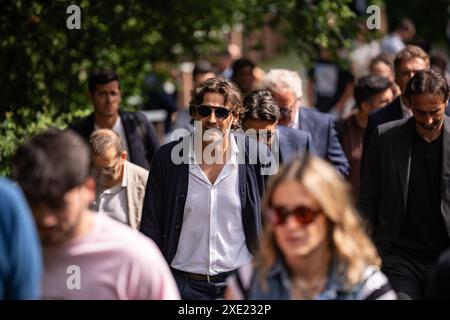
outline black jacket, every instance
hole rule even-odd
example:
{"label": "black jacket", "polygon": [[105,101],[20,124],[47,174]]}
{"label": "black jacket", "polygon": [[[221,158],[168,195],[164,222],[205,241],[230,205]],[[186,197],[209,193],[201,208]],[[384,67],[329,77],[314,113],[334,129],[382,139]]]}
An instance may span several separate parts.
{"label": "black jacket", "polygon": [[[366,163],[362,175],[359,205],[362,213],[368,220],[375,243],[381,255],[387,254],[400,232],[404,222],[407,204],[413,133],[415,122],[414,117],[391,122],[378,126],[373,134],[367,153]],[[444,116],[442,173],[441,188],[441,210],[448,234],[450,234],[450,117]]]}
{"label": "black jacket", "polygon": [[[160,144],[153,125],[149,122],[144,114],[140,112],[125,112],[119,111],[119,113],[124,129],[127,140],[129,151],[128,157],[129,161],[148,170],[154,155]],[[88,116],[83,118],[69,127],[71,129],[78,133],[88,142],[90,136],[94,130],[94,115],[93,113]]]}

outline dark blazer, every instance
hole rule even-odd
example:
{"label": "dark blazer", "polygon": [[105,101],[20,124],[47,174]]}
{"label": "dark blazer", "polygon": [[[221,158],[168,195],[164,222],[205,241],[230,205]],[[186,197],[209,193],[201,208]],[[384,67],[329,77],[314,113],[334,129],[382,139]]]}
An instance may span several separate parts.
{"label": "dark blazer", "polygon": [[281,163],[286,163],[298,156],[301,156],[307,152],[315,154],[315,150],[313,146],[312,141],[311,134],[303,130],[296,129],[283,126],[277,126],[279,138],[279,145],[280,157]]}
{"label": "dark blazer", "polygon": [[300,107],[299,112],[299,128],[310,133],[313,141],[315,151],[318,156],[326,159],[331,162],[338,171],[345,176],[347,176],[349,172],[349,163],[338,140],[336,132],[334,128],[334,123],[330,115],[305,107]]}
{"label": "dark blazer", "polygon": [[[189,162],[176,164],[172,161],[171,154],[175,147],[180,148],[175,150],[183,157],[187,157],[178,143],[189,145],[189,139],[181,139],[164,145],[157,151],[150,169],[141,220],[140,231],[152,239],[158,245],[169,265],[175,256],[182,227],[185,203],[188,190],[189,172]],[[261,199],[264,191],[265,179],[260,173],[261,168],[260,164],[250,164],[248,160],[244,164],[238,163],[239,193],[242,210],[242,219],[247,248],[253,255],[256,251],[258,237],[262,230]],[[245,154],[248,158],[247,148],[250,137],[246,137],[245,142]]]}
{"label": "dark blazer", "polygon": [[[368,120],[367,127],[364,134],[363,141],[363,152],[361,162],[361,171],[362,173],[364,163],[366,158],[366,153],[373,133],[378,125],[394,121],[403,119],[403,113],[401,107],[400,96],[386,106],[369,114]],[[448,105],[445,111],[446,115],[450,115],[450,109]]]}
{"label": "dark blazer", "polygon": [[[160,144],[155,130],[151,122],[149,122],[144,114],[140,112],[125,112],[119,111],[119,113],[124,129],[129,150],[128,160],[133,163],[147,169],[149,169],[153,157]],[[88,115],[69,127],[78,133],[88,142],[91,134],[94,130],[94,113]]]}
{"label": "dark blazer", "polygon": [[[410,118],[384,124],[377,127],[372,137],[367,153],[367,161],[362,174],[362,178],[359,202],[360,210],[367,219],[372,230],[375,243],[381,255],[385,255],[390,249],[400,232],[405,218],[409,183],[409,174],[411,158],[411,150],[413,135],[415,128],[415,118]],[[441,209],[448,233],[450,233],[450,118],[446,115],[444,119],[443,144],[442,180],[442,196]]]}
{"label": "dark blazer", "polygon": [[403,115],[400,102],[400,96],[399,96],[386,106],[369,114],[367,126],[364,133],[363,142],[363,151],[361,161],[361,171],[363,168],[362,164],[365,160],[365,157],[372,133],[373,133],[378,125],[393,121],[399,120],[403,119]]}

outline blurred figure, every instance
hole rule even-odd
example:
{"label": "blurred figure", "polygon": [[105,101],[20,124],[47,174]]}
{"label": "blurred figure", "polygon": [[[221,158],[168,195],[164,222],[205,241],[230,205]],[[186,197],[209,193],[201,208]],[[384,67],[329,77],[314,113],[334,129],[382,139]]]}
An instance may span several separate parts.
{"label": "blurred figure", "polygon": [[224,51],[218,54],[216,58],[215,65],[215,72],[217,75],[229,80],[231,79],[233,73],[232,66],[233,62],[233,58],[229,51],[228,50],[224,50]]}
{"label": "blurred figure", "polygon": [[385,53],[377,55],[374,59],[371,60],[369,69],[371,75],[384,77],[385,78],[392,83],[392,88],[394,95],[394,99],[401,94],[400,89],[395,82],[395,76],[393,62],[393,56]]}
{"label": "blurred figure", "polygon": [[229,279],[229,287],[226,298],[237,299],[260,299],[343,300],[366,299],[395,299],[396,295],[391,288],[386,277],[379,271],[380,259],[375,248],[364,231],[358,215],[351,203],[346,184],[342,177],[338,175],[332,167],[319,158],[305,158],[303,162],[298,159],[282,168],[280,172],[269,181],[269,185],[264,201],[265,225],[260,244],[260,250],[253,263],[242,268]]}
{"label": "blurred figure", "polygon": [[396,54],[405,48],[406,44],[408,44],[414,37],[416,33],[416,29],[414,23],[410,19],[406,19],[397,20],[393,26],[393,32],[383,37],[380,42],[381,48],[381,53]]}
{"label": "blurred figure", "polygon": [[348,99],[352,97],[353,93],[353,77],[349,70],[347,70],[340,66],[337,61],[333,58],[331,53],[328,49],[320,48],[319,56],[314,63],[313,67],[308,72],[308,98],[311,105],[316,107],[319,111],[329,113],[327,112],[334,111],[339,117],[343,112]]}
{"label": "blurred figure", "polygon": [[92,207],[96,211],[107,214],[114,219],[130,226],[135,229],[138,229],[140,223],[144,197],[148,176],[148,171],[127,161],[127,152],[122,149],[120,136],[114,131],[107,129],[100,129],[93,132],[90,138],[90,144],[93,161],[93,169],[97,187],[96,200]]}
{"label": "blurred figure", "polygon": [[255,89],[256,78],[254,72],[256,66],[252,61],[246,58],[241,58],[236,60],[233,64],[233,74],[231,79],[238,87],[241,91],[243,95],[244,95],[251,91]]}
{"label": "blurred figure", "polygon": [[272,69],[265,76],[263,80],[263,87],[271,92],[274,99],[279,107],[281,116],[279,120],[279,124],[289,127],[303,130],[310,133],[312,138],[316,154],[332,163],[338,171],[345,176],[349,173],[349,165],[341,146],[338,140],[333,121],[330,115],[318,112],[310,108],[301,106],[302,92],[302,80],[297,72],[284,69]]}
{"label": "blurred figure", "polygon": [[[179,136],[176,134],[181,131],[177,129],[185,129],[184,133],[185,135],[193,132],[194,128],[192,124],[191,117],[189,113],[189,107],[187,106],[177,112],[176,120],[174,122],[172,126],[172,131],[166,135],[165,142],[168,143],[168,142],[178,140]],[[193,88],[195,89],[199,84],[208,79],[215,77],[214,70],[210,63],[205,60],[201,60],[195,64],[193,71]],[[179,132],[175,132],[176,129]]]}
{"label": "blurred figure", "polygon": [[[367,36],[370,32],[366,25],[365,20],[364,23],[359,23],[357,27],[358,31],[354,40],[353,41],[353,49],[349,53],[349,57],[351,65],[351,72],[354,78],[359,79],[359,78],[368,74],[371,60],[377,56],[380,52],[380,45],[379,41],[374,39],[369,42]],[[365,9],[364,12],[365,15]]]}
{"label": "blurred figure", "polygon": [[348,179],[352,186],[352,191],[355,200],[358,199],[358,195],[360,186],[360,163],[362,155],[362,144],[364,132],[367,125],[368,117],[369,113],[385,106],[393,100],[392,84],[386,78],[378,76],[365,76],[358,80],[355,86],[354,92],[355,104],[355,111],[344,119],[337,121],[336,128],[341,145],[350,164],[350,171]]}
{"label": "blurred figure", "polygon": [[127,151],[130,162],[147,169],[149,168],[154,154],[160,143],[152,123],[149,122],[144,114],[140,112],[124,112],[119,110],[122,99],[119,77],[115,71],[111,69],[94,69],[89,76],[89,96],[94,108],[94,112],[69,127],[82,136],[87,144],[93,131],[104,128],[113,130],[121,136],[124,151]]}
{"label": "blurred figure", "polygon": [[41,292],[41,280],[43,269],[40,243],[38,238],[35,224],[32,218],[31,212],[20,188],[15,184],[6,178],[0,177],[0,300],[9,300],[36,299],[40,298]]}
{"label": "blurred figure", "polygon": [[179,295],[168,267],[155,244],[137,232],[105,215],[95,214],[88,209],[95,196],[95,181],[89,176],[90,164],[90,153],[88,147],[81,138],[70,130],[62,131],[55,129],[50,129],[29,139],[17,149],[13,162],[12,175],[21,186],[33,212],[43,247],[45,270],[43,285],[43,299],[177,299]]}
{"label": "blurred figure", "polygon": [[[279,109],[274,100],[270,92],[266,90],[258,90],[251,92],[245,96],[243,104],[245,111],[242,121],[243,128],[248,133],[252,132],[272,149],[272,151],[280,153],[280,163],[287,162],[296,157],[304,154],[309,151],[314,153],[312,145],[311,135],[305,131],[281,126],[277,126],[280,115]],[[274,139],[277,144],[277,151],[272,148]]]}
{"label": "blurred figure", "polygon": [[444,300],[450,300],[450,249],[447,249],[440,257],[434,266],[430,273],[428,281],[426,299]]}
{"label": "blurred figure", "polygon": [[165,110],[167,114],[164,124],[165,133],[171,130],[171,123],[173,114],[178,111],[177,96],[176,87],[173,80],[175,77],[169,65],[164,62],[157,62],[152,64],[152,71],[145,77],[142,89],[142,94],[144,99],[143,110]]}
{"label": "blurred figure", "polygon": [[445,58],[443,56],[436,54],[437,55],[432,55],[430,58],[430,69],[439,72],[444,75],[444,76],[449,83],[450,83],[450,74],[447,70],[447,62]]}
{"label": "blurred figure", "polygon": [[205,60],[201,60],[195,64],[193,71],[193,88],[195,89],[199,84],[208,79],[211,78],[215,77],[214,69],[213,68],[209,61]]}

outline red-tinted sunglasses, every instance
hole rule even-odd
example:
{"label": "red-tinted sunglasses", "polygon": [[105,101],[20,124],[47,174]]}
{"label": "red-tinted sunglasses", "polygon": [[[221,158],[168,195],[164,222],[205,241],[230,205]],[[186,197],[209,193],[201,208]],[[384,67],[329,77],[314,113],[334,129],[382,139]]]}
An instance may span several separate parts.
{"label": "red-tinted sunglasses", "polygon": [[272,207],[270,210],[272,219],[275,224],[284,224],[286,221],[288,216],[292,214],[294,215],[298,223],[305,226],[313,222],[316,218],[323,210],[318,209],[314,209],[303,206],[299,206],[291,210],[281,207]]}

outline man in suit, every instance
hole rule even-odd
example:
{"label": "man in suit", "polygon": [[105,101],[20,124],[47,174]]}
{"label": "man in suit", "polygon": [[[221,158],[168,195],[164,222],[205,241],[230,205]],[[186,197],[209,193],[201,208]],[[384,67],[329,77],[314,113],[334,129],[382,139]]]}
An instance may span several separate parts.
{"label": "man in suit", "polygon": [[114,130],[121,136],[123,148],[128,153],[129,161],[144,168],[149,169],[153,156],[160,144],[157,136],[152,124],[148,121],[143,113],[137,112],[123,112],[119,110],[121,100],[121,90],[117,73],[113,70],[107,69],[94,69],[89,76],[89,96],[94,108],[94,112],[69,127],[79,134],[88,142],[90,136],[94,130],[105,128]]}
{"label": "man in suit", "polygon": [[429,57],[419,46],[408,45],[395,56],[394,64],[395,74],[395,81],[401,91],[401,95],[385,107],[369,114],[367,125],[363,140],[363,154],[362,161],[365,161],[365,153],[370,141],[371,136],[378,125],[392,121],[408,118],[412,116],[412,112],[408,105],[405,95],[404,96],[407,83],[414,75],[416,73],[423,70],[429,69]]}
{"label": "man in suit", "polygon": [[[241,95],[238,88],[231,81],[221,78],[212,78],[204,81],[194,90],[189,105],[190,114],[195,121],[195,129],[193,133],[176,141],[163,145],[157,152],[151,167],[144,202],[140,231],[155,241],[171,267],[183,299],[218,299],[223,298],[227,277],[238,268],[250,262],[255,251],[257,239],[262,227],[261,208],[261,199],[264,189],[264,178],[261,174],[263,169],[259,161],[249,161],[249,138],[243,135],[245,143],[240,143],[238,137],[230,132],[232,127],[236,126],[243,111]],[[267,153],[267,147],[261,143],[262,151]]]}
{"label": "man in suit", "polygon": [[121,222],[137,229],[140,223],[144,197],[148,176],[148,171],[140,166],[135,165],[127,160],[127,152],[123,150],[120,136],[114,131],[107,129],[100,129],[93,132],[90,138],[90,143],[97,189],[95,202],[92,208],[96,211],[104,213]]}
{"label": "man in suit", "polygon": [[402,299],[417,299],[423,297],[426,281],[429,271],[441,252],[450,246],[450,117],[443,114],[449,98],[449,86],[442,75],[433,71],[424,70],[419,72],[409,81],[404,93],[413,113],[413,117],[380,125],[374,133],[367,152],[367,162],[363,170],[360,195],[360,209],[367,219],[372,230],[375,243],[383,260],[383,271],[388,277],[393,287]]}
{"label": "man in suit", "polygon": [[300,77],[297,72],[283,69],[273,69],[263,78],[263,86],[271,92],[280,109],[281,115],[279,122],[280,125],[303,130],[310,133],[314,144],[314,148],[317,155],[331,162],[334,166],[342,175],[347,176],[349,172],[349,165],[341,146],[338,140],[333,121],[330,115],[318,112],[310,108],[301,106],[302,90],[302,83]]}
{"label": "man in suit", "polygon": [[280,162],[287,162],[298,156],[300,156],[309,151],[314,153],[311,140],[311,135],[304,131],[277,125],[280,115],[279,107],[276,104],[270,92],[266,90],[255,90],[246,95],[243,102],[245,111],[242,121],[243,127],[247,134],[257,135],[256,137],[266,143],[271,148],[272,152],[278,152],[280,156]]}

